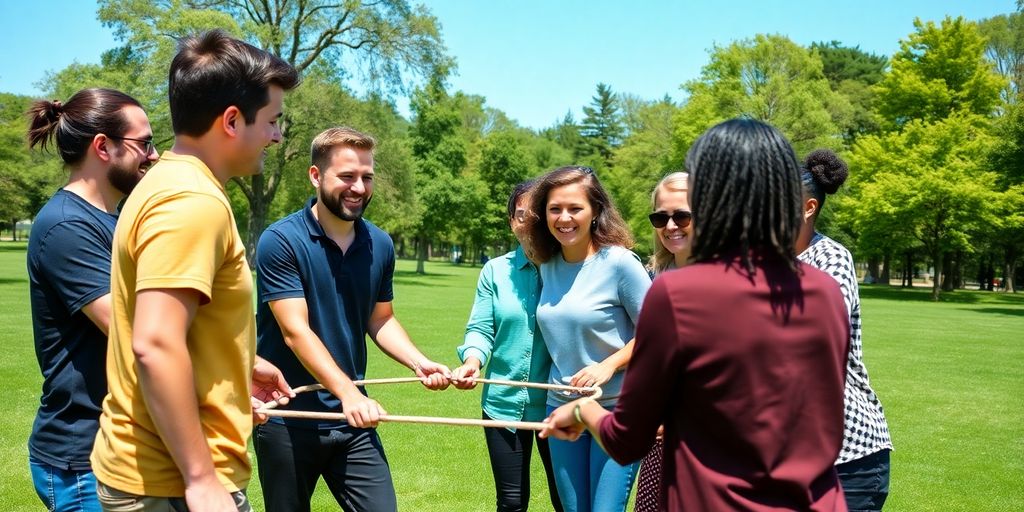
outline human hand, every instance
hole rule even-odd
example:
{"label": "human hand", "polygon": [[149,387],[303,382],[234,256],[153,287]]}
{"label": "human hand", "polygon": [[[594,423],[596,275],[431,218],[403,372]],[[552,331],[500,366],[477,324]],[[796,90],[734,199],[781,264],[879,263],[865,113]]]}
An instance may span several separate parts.
{"label": "human hand", "polygon": [[557,439],[569,441],[576,441],[585,430],[585,426],[583,423],[576,421],[574,410],[578,401],[574,401],[559,407],[553,411],[544,421],[546,425],[539,435],[543,438],[553,437]]}
{"label": "human hand", "polygon": [[425,387],[432,390],[442,390],[447,389],[451,382],[452,374],[450,370],[444,365],[433,362],[428,359],[415,364],[413,369]]}
{"label": "human hand", "polygon": [[659,441],[663,440],[664,436],[665,428],[663,424],[658,427],[656,434],[656,440],[660,440]]}
{"label": "human hand", "polygon": [[476,385],[476,380],[480,374],[480,361],[474,357],[469,357],[464,364],[458,367],[452,371],[452,383],[459,389],[473,389]]}
{"label": "human hand", "polygon": [[587,387],[600,386],[609,381],[615,372],[615,368],[611,368],[603,363],[597,363],[588,366],[582,369],[571,377],[570,384],[576,387]]}
{"label": "human hand", "polygon": [[185,499],[188,510],[208,512],[237,512],[238,509],[231,494],[220,482],[214,474],[210,476],[187,484],[185,490]]}
{"label": "human hand", "polygon": [[378,424],[381,418],[387,414],[381,405],[376,401],[362,394],[357,391],[348,395],[341,397],[342,403],[342,408],[345,418],[349,425],[358,428],[375,428]]}
{"label": "human hand", "polygon": [[276,400],[281,405],[286,405],[291,397],[296,395],[285,380],[283,375],[276,366],[257,355],[254,363],[252,378],[251,404],[253,411],[253,424],[264,424],[268,419],[268,415],[255,412],[267,402]]}

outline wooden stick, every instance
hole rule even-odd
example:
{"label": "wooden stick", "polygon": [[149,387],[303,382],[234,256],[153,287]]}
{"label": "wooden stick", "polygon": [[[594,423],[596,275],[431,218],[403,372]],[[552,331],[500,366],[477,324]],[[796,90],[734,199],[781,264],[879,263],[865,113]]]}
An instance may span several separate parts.
{"label": "wooden stick", "polygon": [[[380,418],[382,422],[434,424],[507,428],[529,430],[543,430],[546,424],[541,422],[531,422],[438,417],[386,415]],[[578,387],[563,385],[493,379],[474,379],[479,383],[546,389],[574,392],[595,399],[602,395],[601,387]],[[267,403],[255,412],[270,416],[307,419],[344,420],[344,413],[279,410],[275,409],[281,404],[276,400]],[[387,384],[421,382],[418,377],[399,377],[395,378],[367,379],[352,382],[357,385]],[[293,388],[294,394],[325,389],[321,384],[312,384]]]}
{"label": "wooden stick", "polygon": [[[542,422],[509,421],[418,416],[385,415],[380,418],[380,422],[438,424],[461,426],[474,426],[508,428],[528,430],[542,430],[546,424]],[[262,410],[258,412],[271,416],[291,418],[335,420],[345,420],[345,415],[341,413],[277,410]]]}

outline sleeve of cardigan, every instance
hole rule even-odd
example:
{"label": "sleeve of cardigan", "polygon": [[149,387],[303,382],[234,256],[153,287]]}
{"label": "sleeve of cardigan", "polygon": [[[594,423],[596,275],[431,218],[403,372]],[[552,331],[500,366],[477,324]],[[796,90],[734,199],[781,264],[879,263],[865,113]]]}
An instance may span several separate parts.
{"label": "sleeve of cardigan", "polygon": [[627,369],[620,397],[612,413],[604,418],[599,426],[600,438],[606,452],[618,463],[625,464],[638,460],[647,454],[654,442],[657,430],[667,417],[666,411],[669,404],[670,388],[676,380],[678,373],[677,365],[679,347],[674,308],[667,289],[665,279],[660,278],[655,280],[644,301],[636,331],[636,340],[631,360]]}

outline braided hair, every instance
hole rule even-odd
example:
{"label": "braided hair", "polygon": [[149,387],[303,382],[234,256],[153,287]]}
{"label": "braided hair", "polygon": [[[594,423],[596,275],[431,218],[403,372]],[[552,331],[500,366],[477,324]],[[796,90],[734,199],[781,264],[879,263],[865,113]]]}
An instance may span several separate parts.
{"label": "braided hair", "polygon": [[748,272],[755,273],[752,251],[756,251],[756,256],[779,259],[795,272],[797,268],[795,244],[801,225],[801,188],[798,162],[791,145],[777,129],[763,122],[751,119],[732,119],[712,127],[697,139],[687,154],[685,165],[690,174],[690,194],[694,231],[692,257],[694,261],[709,261],[736,253]]}

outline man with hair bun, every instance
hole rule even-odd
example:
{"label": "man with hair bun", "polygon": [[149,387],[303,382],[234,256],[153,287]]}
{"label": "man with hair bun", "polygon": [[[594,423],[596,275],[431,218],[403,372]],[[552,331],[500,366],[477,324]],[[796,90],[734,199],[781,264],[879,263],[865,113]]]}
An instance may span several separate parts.
{"label": "man with hair bun", "polygon": [[27,113],[29,120],[28,141],[30,147],[55,147],[70,175],[66,184],[53,195],[36,215],[29,241],[27,259],[36,358],[43,376],[42,395],[29,440],[29,463],[35,490],[49,511],[100,511],[89,456],[98,426],[101,403],[107,389],[105,373],[106,339],[111,315],[110,282],[111,245],[120,201],[129,194],[157,157],[148,117],[137,100],[117,90],[92,88],[79,91],[67,101],[35,101]]}
{"label": "man with hair bun", "polygon": [[365,378],[367,359],[366,338],[367,334],[388,356],[412,370],[428,389],[444,389],[449,385],[450,369],[429,359],[416,348],[394,314],[392,282],[396,257],[392,241],[384,231],[361,217],[373,196],[375,139],[351,128],[339,127],[326,130],[313,139],[309,179],[317,194],[303,208],[266,228],[256,250],[258,295],[258,353],[279,367],[289,382],[296,385],[321,383],[325,390],[296,397],[294,406],[303,411],[344,412],[346,421],[329,421],[274,418],[258,428],[255,443],[260,479],[268,512],[309,512],[311,495],[321,475],[344,510],[386,512],[398,509],[395,491],[381,442],[374,427],[387,412],[351,381]]}
{"label": "man with hair bun", "polygon": [[863,357],[859,292],[854,263],[850,252],[841,244],[817,231],[814,226],[827,197],[835,193],[848,177],[847,164],[829,149],[819,149],[808,155],[803,162],[801,173],[803,188],[803,224],[796,243],[799,260],[827,273],[839,283],[850,322],[850,343],[847,361],[844,400],[844,438],[836,467],[847,505],[851,511],[881,511],[888,494],[890,475],[890,452],[893,447],[883,409],[878,397],[871,387]]}
{"label": "man with hair bun", "polygon": [[115,231],[111,277],[112,315],[107,362],[108,387],[91,460],[98,481],[97,493],[104,510],[117,512],[142,510],[216,512],[251,510],[245,492],[252,471],[246,447],[253,425],[252,409],[263,401],[291,393],[279,370],[255,356],[255,326],[252,296],[252,277],[225,188],[228,179],[261,173],[266,148],[280,141],[283,94],[298,84],[297,70],[279,58],[218,31],[183,38],[170,66],[168,96],[175,141],[125,203]]}

